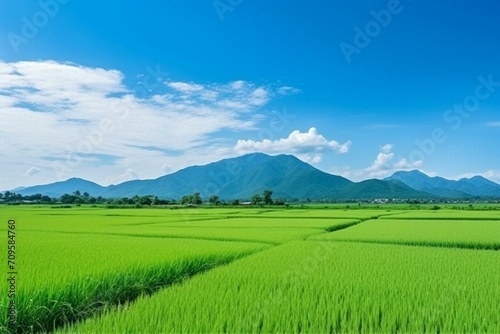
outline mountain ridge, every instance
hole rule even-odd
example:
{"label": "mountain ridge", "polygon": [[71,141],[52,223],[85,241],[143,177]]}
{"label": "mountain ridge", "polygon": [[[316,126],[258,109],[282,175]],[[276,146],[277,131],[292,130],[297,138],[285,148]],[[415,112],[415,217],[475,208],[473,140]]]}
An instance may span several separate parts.
{"label": "mountain ridge", "polygon": [[420,171],[416,170],[409,171],[399,171],[383,180],[398,180],[402,182],[413,189],[426,192],[441,197],[461,199],[461,198],[482,197],[500,197],[500,185],[481,176],[476,175],[470,178],[463,178],[459,180],[450,180],[437,176],[431,177]]}
{"label": "mountain ridge", "polygon": [[[381,198],[414,199],[486,197],[491,196],[500,198],[500,185],[479,176],[455,181],[437,177],[430,177],[419,171],[400,171],[383,180],[375,179],[354,182],[342,177],[321,171],[292,155],[281,154],[273,156],[262,153],[252,153],[242,156],[224,159],[204,165],[189,166],[173,173],[161,176],[155,179],[133,180],[114,185],[102,186],[94,182],[74,177],[64,181],[24,188],[17,192],[23,195],[31,195],[39,193],[53,197],[59,197],[66,193],[72,193],[77,190],[96,196],[115,198],[151,195],[167,199],[178,199],[185,195],[200,192],[204,199],[215,193],[222,199],[250,199],[254,194],[261,193],[266,189],[274,190],[274,196],[289,199],[339,200],[363,200]],[[482,195],[480,190],[482,188],[486,189]]]}

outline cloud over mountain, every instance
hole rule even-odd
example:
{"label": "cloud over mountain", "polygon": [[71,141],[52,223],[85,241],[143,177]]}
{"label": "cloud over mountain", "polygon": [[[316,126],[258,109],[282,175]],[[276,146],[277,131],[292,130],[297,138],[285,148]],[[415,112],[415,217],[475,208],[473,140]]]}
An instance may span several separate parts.
{"label": "cloud over mountain", "polygon": [[379,153],[376,158],[371,165],[364,170],[370,177],[381,177],[386,176],[399,170],[405,170],[414,169],[422,166],[422,162],[420,161],[413,163],[408,162],[407,160],[403,158],[395,162],[393,161],[395,156],[393,152],[394,145],[390,144],[386,144],[381,148]]}
{"label": "cloud over mountain", "polygon": [[340,153],[347,153],[351,145],[350,140],[342,144],[334,140],[327,140],[324,136],[319,133],[315,127],[311,127],[308,131],[303,133],[298,130],[291,132],[288,137],[275,140],[265,139],[261,141],[247,140],[239,140],[233,149],[239,153],[259,152],[272,153],[286,153],[295,154],[300,158],[306,161],[315,163],[321,161],[322,153],[329,151]]}

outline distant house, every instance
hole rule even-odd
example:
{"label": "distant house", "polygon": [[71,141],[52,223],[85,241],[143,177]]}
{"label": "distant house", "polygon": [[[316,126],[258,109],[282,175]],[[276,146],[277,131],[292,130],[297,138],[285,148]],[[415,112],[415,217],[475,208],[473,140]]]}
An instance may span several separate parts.
{"label": "distant house", "polygon": [[249,202],[241,202],[240,205],[244,205],[248,206],[252,205],[252,202],[248,201]]}
{"label": "distant house", "polygon": [[388,203],[389,200],[387,199],[376,199],[371,202],[374,204],[384,204]]}

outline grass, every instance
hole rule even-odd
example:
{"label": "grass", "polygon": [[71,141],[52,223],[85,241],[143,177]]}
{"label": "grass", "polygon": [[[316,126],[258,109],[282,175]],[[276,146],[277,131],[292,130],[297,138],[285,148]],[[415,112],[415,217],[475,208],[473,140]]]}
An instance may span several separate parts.
{"label": "grass", "polygon": [[[242,216],[241,211],[228,209],[219,209],[203,210],[199,209],[187,210],[150,209],[102,209],[90,208],[60,209],[24,207],[19,207],[20,211],[13,210],[21,230],[31,231],[79,233],[89,233],[106,235],[115,234],[134,236],[139,236],[171,238],[189,238],[228,241],[227,240],[271,243],[276,244],[306,238],[315,234],[322,233],[326,230],[334,230],[338,225],[347,226],[360,222],[355,218],[339,218],[331,214],[317,216],[312,213],[312,218],[288,218],[288,211],[281,210],[283,217],[275,216],[271,218],[264,216],[276,210],[268,210],[250,209]],[[360,213],[360,217],[369,215]]]}
{"label": "grass", "polygon": [[[18,290],[17,299],[19,331],[44,331],[63,324],[87,317],[107,307],[133,299],[143,293],[150,293],[166,285],[174,283],[215,266],[227,263],[237,258],[261,249],[266,245],[251,243],[238,243],[185,239],[146,238],[117,235],[74,234],[24,231],[18,233],[17,245],[19,250],[18,263]],[[7,304],[6,294],[2,294],[0,305],[5,308]],[[2,317],[2,325],[6,325],[6,319]]]}
{"label": "grass", "polygon": [[414,219],[421,220],[423,219],[440,220],[500,220],[500,210],[494,211],[456,210],[445,209],[441,210],[417,210],[405,212],[396,213],[393,215],[388,215],[381,218],[388,219],[403,219],[407,220]]}
{"label": "grass", "polygon": [[[499,321],[494,313],[500,307],[500,252],[500,211],[473,211],[413,209],[409,211],[402,206],[360,208],[355,205],[348,211],[343,204],[329,207],[311,205],[304,208],[200,208],[171,210],[167,208],[113,209],[94,207],[53,208],[45,206],[0,206],[3,218],[17,221],[18,317],[19,332],[51,331],[55,328],[69,332],[355,332],[500,332]],[[0,296],[0,334],[7,321],[5,309],[8,301],[5,293]],[[1,280],[0,290],[6,291],[6,280]],[[0,231],[6,232],[6,224],[0,224]],[[441,247],[408,247],[404,245],[433,246]]]}
{"label": "grass", "polygon": [[500,249],[500,221],[478,220],[414,220],[392,219],[380,219],[367,221],[352,227],[335,233],[318,235],[310,238],[314,240],[347,241],[357,241],[381,243],[391,243],[411,245],[419,245],[481,249],[489,249],[496,250]]}
{"label": "grass", "polygon": [[105,332],[126,333],[134,332],[153,333],[181,332],[198,333],[270,333],[279,332],[290,333],[305,332],[310,333],[365,332],[369,333],[458,332],[500,332],[500,320],[497,313],[500,297],[500,253],[487,251],[347,243],[329,243],[304,241],[287,243],[198,276],[182,284],[163,290],[151,297],[143,297],[119,310],[113,310],[60,332],[97,333]]}

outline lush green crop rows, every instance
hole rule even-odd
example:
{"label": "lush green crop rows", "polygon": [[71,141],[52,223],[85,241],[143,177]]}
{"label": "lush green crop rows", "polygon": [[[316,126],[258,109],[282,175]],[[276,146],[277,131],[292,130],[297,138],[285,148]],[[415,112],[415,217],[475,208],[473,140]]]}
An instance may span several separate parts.
{"label": "lush green crop rows", "polygon": [[241,217],[239,218],[232,218],[212,220],[188,221],[180,223],[179,222],[159,223],[151,223],[146,225],[166,228],[171,227],[186,227],[190,228],[197,227],[238,228],[259,228],[263,229],[274,228],[314,228],[325,229],[339,225],[348,224],[355,224],[361,222],[359,219],[349,218],[331,218],[327,219],[305,218],[285,218],[278,217],[270,218],[266,217],[260,218],[253,218]]}
{"label": "lush green crop rows", "polygon": [[[253,243],[220,242],[189,239],[146,238],[115,235],[19,231],[17,241],[19,255],[17,260],[18,274],[18,288],[17,303],[19,315],[18,324],[25,330],[31,325],[39,323],[38,328],[50,328],[52,322],[63,322],[65,317],[72,318],[81,318],[93,313],[95,309],[137,297],[140,293],[153,291],[162,286],[192,275],[197,272],[228,262],[237,257],[262,249],[265,245]],[[1,294],[0,305],[4,307],[7,303],[6,294]],[[1,322],[4,326],[7,320],[3,317]],[[2,292],[6,283],[2,280]]]}
{"label": "lush green crop rows", "polygon": [[[172,226],[187,226],[191,224],[202,226],[255,227],[318,227],[331,226],[327,221],[333,220],[334,225],[341,220],[345,222],[368,218],[386,214],[388,212],[377,212],[359,210],[351,211],[337,210],[333,211],[321,210],[279,210],[245,209],[241,210],[233,209],[178,209],[174,210],[164,209],[113,209],[89,208],[53,209],[49,207],[7,207],[3,213],[4,216],[14,218],[18,221],[27,223],[22,227],[27,229],[74,230],[93,231],[102,230],[109,226],[119,226],[146,225],[160,223],[172,223]],[[0,230],[6,230],[6,225],[0,225]],[[275,218],[272,221],[266,218]],[[32,221],[35,216],[37,221]]]}
{"label": "lush green crop rows", "polygon": [[386,215],[381,218],[386,219],[418,219],[447,220],[449,219],[454,220],[500,220],[500,211],[491,211],[457,210],[413,210],[409,211],[400,213],[396,213],[392,215]]}
{"label": "lush green crop rows", "polygon": [[113,311],[68,330],[81,333],[184,332],[228,332],[232,333],[251,332],[308,332],[313,333],[352,332],[491,332],[500,332],[498,312],[500,305],[500,256],[498,252],[472,250],[347,243],[330,243],[306,241],[285,244],[200,275],[185,283],[162,291],[151,297],[145,297],[119,311]]}
{"label": "lush green crop rows", "polygon": [[381,216],[396,214],[402,212],[401,210],[360,210],[338,209],[333,210],[323,209],[295,209],[293,210],[270,210],[266,212],[261,212],[260,215],[262,217],[285,217],[306,218],[304,219],[313,218],[349,218],[362,219],[375,218]]}
{"label": "lush green crop rows", "polygon": [[[69,331],[86,332],[346,332],[500,332],[499,323],[493,312],[499,308],[500,271],[499,255],[500,237],[500,212],[440,210],[355,210],[315,208],[295,209],[258,208],[162,209],[110,209],[87,207],[65,209],[21,207],[1,207],[3,217],[16,220],[18,229],[18,323],[22,330],[47,329],[78,319],[89,319],[81,325],[69,327]],[[6,293],[0,296],[0,329],[6,322]],[[183,281],[148,297],[134,301],[139,295],[156,292],[159,288]],[[383,245],[379,243],[439,246],[444,248]],[[211,269],[250,254],[252,255],[216,269]],[[183,279],[208,269],[212,270],[188,280]],[[109,312],[101,319],[94,316],[105,309]],[[127,307],[116,311],[116,305],[126,303]],[[1,223],[0,230],[5,233],[6,225]],[[479,248],[491,250],[456,249]],[[0,289],[5,291],[3,279]]]}
{"label": "lush green crop rows", "polygon": [[[140,236],[172,237],[185,238],[194,238],[215,240],[228,241],[248,241],[252,242],[279,243],[295,240],[305,239],[310,236],[324,232],[324,229],[290,228],[212,228],[200,227],[196,228],[182,227],[150,227],[146,230],[142,230],[135,232]],[[130,229],[123,229],[124,233]]]}
{"label": "lush green crop rows", "polygon": [[327,230],[332,230],[353,225],[361,221],[354,219],[310,219],[276,218],[271,219],[261,218],[230,218],[228,219],[193,221],[182,223],[175,222],[169,223],[146,223],[138,225],[123,225],[110,227],[108,230],[113,233],[155,236],[161,236],[195,238],[222,240],[235,240],[274,243],[281,243],[293,240],[303,239],[312,235],[323,233]]}
{"label": "lush green crop rows", "polygon": [[474,221],[458,220],[411,220],[379,219],[377,220],[371,220],[347,229],[328,234],[324,234],[312,237],[312,239],[317,240],[360,241],[371,242],[394,243],[422,245],[430,245],[467,248],[500,249],[500,221],[496,221],[478,220]]}
{"label": "lush green crop rows", "polygon": [[[190,238],[278,243],[301,239],[330,230],[359,223],[359,219],[343,218],[304,218],[300,219],[294,218],[267,217],[251,218],[238,214],[238,218],[227,209],[195,210],[189,212],[181,210],[155,209],[151,210],[123,209],[114,209],[108,210],[88,208],[82,209],[45,209],[38,213],[32,207],[22,210],[15,215],[21,230],[81,233],[121,234],[135,236]],[[255,215],[256,209],[249,209],[247,214]],[[214,216],[214,212],[218,212],[219,216]]]}

